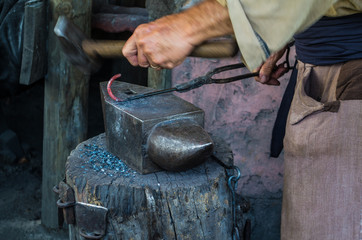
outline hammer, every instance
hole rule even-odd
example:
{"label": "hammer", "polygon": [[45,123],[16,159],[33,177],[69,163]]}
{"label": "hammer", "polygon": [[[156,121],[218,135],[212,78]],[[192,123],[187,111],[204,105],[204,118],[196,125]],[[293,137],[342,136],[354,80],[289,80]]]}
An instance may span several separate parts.
{"label": "hammer", "polygon": [[[99,57],[106,58],[118,58],[123,57],[122,49],[126,41],[124,40],[94,40],[86,37],[86,36],[80,29],[64,16],[59,16],[59,17],[55,26],[54,31],[56,35],[59,39],[63,50],[70,62],[85,72],[93,72],[99,69],[100,66]],[[206,42],[196,47],[190,55],[192,57],[215,58],[226,58],[235,56],[238,50],[236,42],[234,39],[215,40],[215,41]]]}

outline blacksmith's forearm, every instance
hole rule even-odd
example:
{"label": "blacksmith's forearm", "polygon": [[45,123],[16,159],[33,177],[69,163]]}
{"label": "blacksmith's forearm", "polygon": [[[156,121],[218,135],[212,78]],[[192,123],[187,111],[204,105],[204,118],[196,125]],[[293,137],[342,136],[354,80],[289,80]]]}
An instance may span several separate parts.
{"label": "blacksmith's forearm", "polygon": [[187,36],[190,41],[193,45],[198,45],[206,40],[214,37],[218,37],[227,35],[233,33],[232,23],[229,17],[228,9],[220,4],[215,0],[205,0],[199,4],[185,11],[178,14],[184,21],[184,29]]}

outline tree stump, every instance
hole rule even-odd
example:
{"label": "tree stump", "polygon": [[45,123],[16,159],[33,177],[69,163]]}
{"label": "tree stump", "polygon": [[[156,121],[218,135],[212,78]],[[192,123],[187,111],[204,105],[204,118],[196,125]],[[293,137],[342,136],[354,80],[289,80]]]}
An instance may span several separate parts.
{"label": "tree stump", "polygon": [[[73,150],[68,158],[66,166],[66,181],[74,190],[76,202],[89,203],[107,208],[105,236],[101,239],[132,239],[136,240],[159,239],[187,239],[194,240],[201,239],[220,240],[231,239],[232,228],[231,193],[227,186],[225,169],[214,160],[210,158],[204,163],[190,170],[182,172],[172,172],[162,171],[145,175],[140,174],[130,169],[120,160],[107,152],[105,134],[101,134],[80,144]],[[75,219],[75,224],[70,226],[70,239],[83,239],[79,233],[79,219]]]}

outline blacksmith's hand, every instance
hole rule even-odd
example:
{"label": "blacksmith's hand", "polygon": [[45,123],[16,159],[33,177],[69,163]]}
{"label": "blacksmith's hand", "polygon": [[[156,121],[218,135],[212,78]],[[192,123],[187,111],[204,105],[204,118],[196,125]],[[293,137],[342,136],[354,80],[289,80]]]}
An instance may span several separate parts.
{"label": "blacksmith's hand", "polygon": [[173,68],[183,62],[196,46],[211,38],[223,36],[234,33],[227,8],[223,6],[214,0],[206,0],[182,12],[166,16],[147,24],[143,24],[137,27],[133,34],[128,40],[123,48],[122,53],[133,66],[160,68]]}
{"label": "blacksmith's hand", "polygon": [[123,54],[133,66],[167,68],[172,68],[178,65],[190,54],[194,47],[190,41],[191,39],[183,29],[182,27],[183,23],[182,19],[179,19],[178,15],[171,15],[159,19],[150,23],[138,26],[123,48]]}
{"label": "blacksmith's hand", "polygon": [[261,66],[256,69],[256,71],[259,71],[259,76],[254,78],[256,79],[255,80],[263,84],[279,86],[281,84],[280,83],[277,79],[284,75],[288,70],[289,69],[283,65],[285,64],[281,64],[277,65],[277,63],[282,56],[283,56],[286,49],[287,48],[283,48],[283,49],[279,51],[272,54]]}

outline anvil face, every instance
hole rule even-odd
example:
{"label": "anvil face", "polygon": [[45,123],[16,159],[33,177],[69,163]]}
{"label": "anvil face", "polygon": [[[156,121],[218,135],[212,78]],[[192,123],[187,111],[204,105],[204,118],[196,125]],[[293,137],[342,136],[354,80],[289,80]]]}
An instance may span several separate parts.
{"label": "anvil face", "polygon": [[[100,85],[107,146],[109,151],[124,161],[129,166],[133,168],[140,173],[145,174],[161,170],[156,164],[149,159],[147,152],[147,139],[153,127],[158,123],[169,120],[189,120],[203,127],[204,123],[204,111],[188,102],[172,94],[163,94],[155,96],[123,102],[116,102],[108,95],[107,88],[107,82],[102,82]],[[131,94],[139,94],[154,91],[154,89],[123,82],[115,81],[112,86],[112,91],[116,97],[123,99],[132,96]]]}

